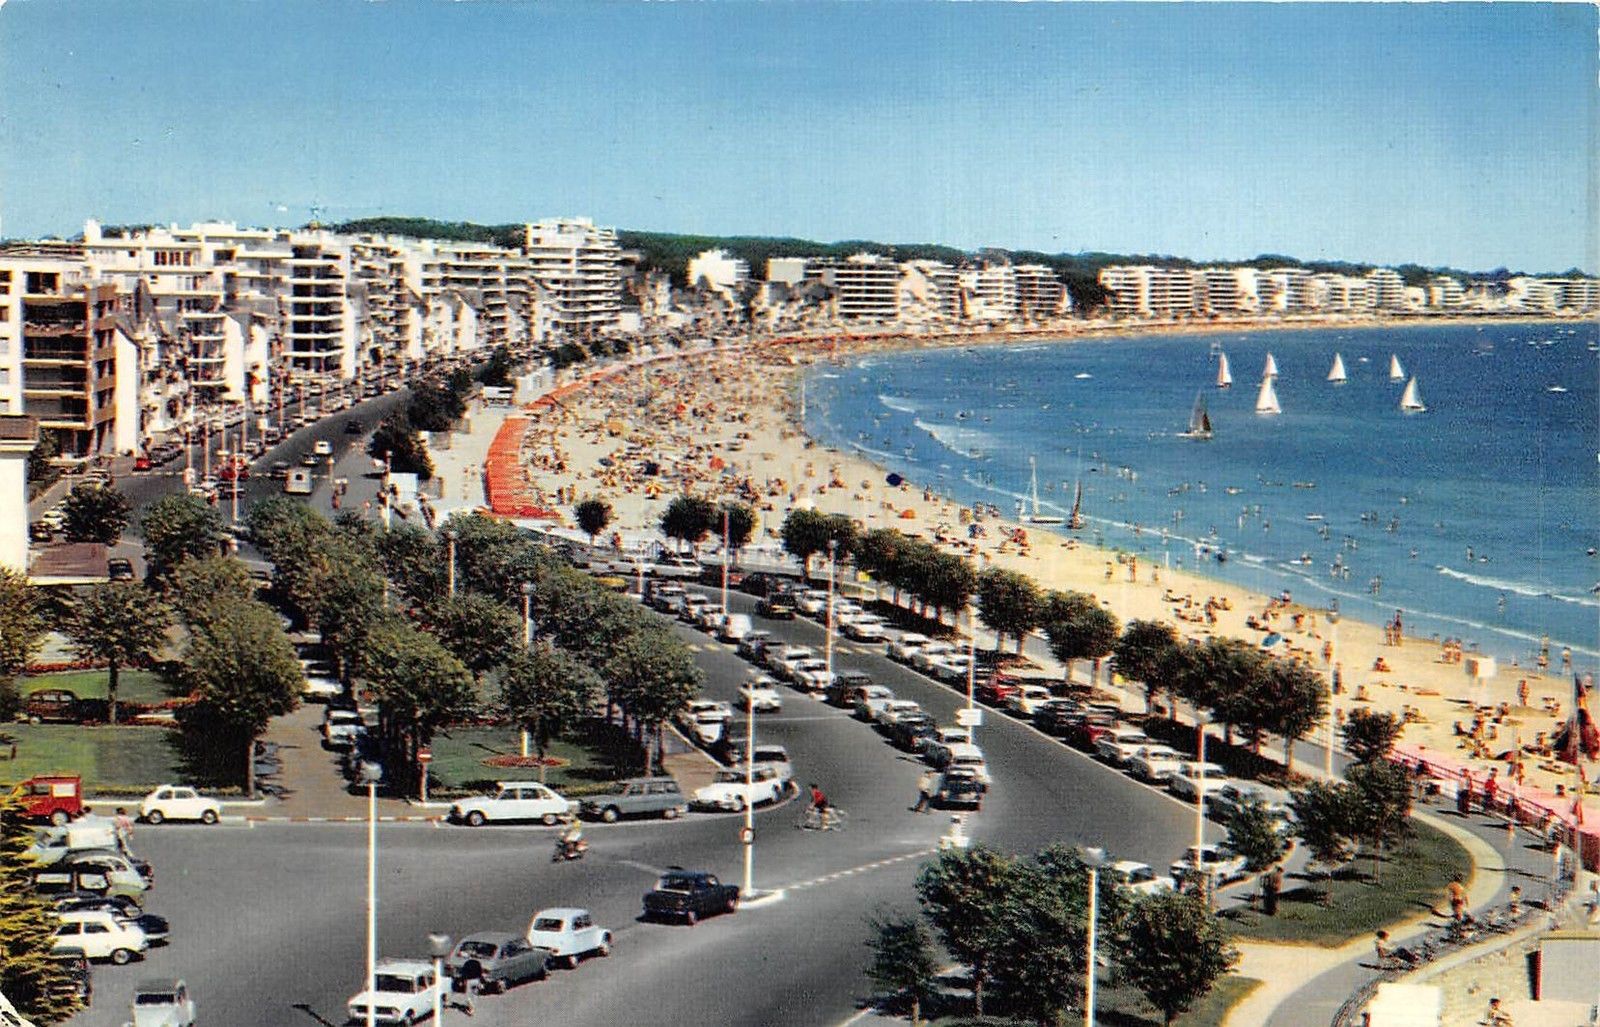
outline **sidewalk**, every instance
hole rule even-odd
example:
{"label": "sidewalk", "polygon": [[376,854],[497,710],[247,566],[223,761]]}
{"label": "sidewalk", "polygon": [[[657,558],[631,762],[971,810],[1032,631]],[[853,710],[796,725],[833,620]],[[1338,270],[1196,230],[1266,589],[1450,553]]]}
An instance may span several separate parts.
{"label": "sidewalk", "polygon": [[[268,798],[264,804],[253,809],[246,819],[276,821],[364,821],[368,814],[367,795],[352,793],[339,768],[339,755],[321,748],[321,725],[323,706],[304,703],[293,712],[273,719],[261,739],[280,747],[282,771],[268,783],[281,788],[282,794]],[[408,820],[425,821],[437,819],[443,812],[426,810],[406,800],[380,795],[377,800],[378,818],[385,821]]]}

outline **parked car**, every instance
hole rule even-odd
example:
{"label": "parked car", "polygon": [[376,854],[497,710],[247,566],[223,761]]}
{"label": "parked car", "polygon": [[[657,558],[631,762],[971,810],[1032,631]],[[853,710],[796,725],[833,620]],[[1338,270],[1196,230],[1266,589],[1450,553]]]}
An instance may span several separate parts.
{"label": "parked car", "polygon": [[1101,735],[1096,742],[1096,753],[1098,757],[1114,766],[1123,767],[1138,749],[1155,744],[1141,729],[1131,726],[1119,726]]}
{"label": "parked car", "polygon": [[165,944],[170,937],[170,924],[164,917],[143,911],[136,903],[125,897],[91,897],[79,898],[57,903],[57,916],[62,923],[101,913],[109,913],[120,922],[140,929],[151,944]]}
{"label": "parked car", "polygon": [[196,1006],[184,980],[162,979],[141,981],[136,987],[133,998],[131,1027],[194,1027],[196,1020]]}
{"label": "parked car", "polygon": [[1125,764],[1129,773],[1142,780],[1154,783],[1161,783],[1180,771],[1185,761],[1184,755],[1165,745],[1147,745],[1136,749]]}
{"label": "parked car", "polygon": [[676,607],[676,615],[685,622],[692,624],[697,622],[697,618],[702,610],[714,608],[710,598],[699,593],[685,593]]}
{"label": "parked car", "polygon": [[1024,685],[1006,699],[1005,706],[1008,711],[1021,717],[1030,718],[1046,703],[1052,701],[1052,695],[1048,688],[1037,685]]}
{"label": "parked car", "polygon": [[647,594],[647,605],[661,612],[669,612],[673,607],[675,603],[687,594],[685,589],[680,585],[668,583],[667,584],[653,583]]}
{"label": "parked car", "polygon": [[812,589],[807,589],[794,596],[793,601],[795,608],[801,613],[811,616],[815,616],[822,613],[826,606],[829,595],[826,590]]}
{"label": "parked car", "polygon": [[782,698],[775,680],[767,675],[760,675],[741,683],[739,691],[743,706],[756,712],[777,712],[782,710]]}
{"label": "parked car", "polygon": [[301,692],[301,696],[304,701],[316,703],[327,703],[343,694],[344,688],[341,682],[326,675],[308,673],[304,678]]}
{"label": "parked car", "polygon": [[692,740],[703,746],[710,747],[715,746],[723,740],[727,733],[730,718],[720,710],[701,710],[692,712],[683,719],[683,727],[690,736]]}
{"label": "parked car", "polygon": [[990,784],[990,777],[982,750],[969,741],[935,742],[931,740],[923,746],[923,759],[937,769],[944,770],[955,768],[963,768],[971,771],[985,788]]}
{"label": "parked car", "polygon": [[734,913],[738,908],[739,886],[721,883],[715,875],[700,871],[690,871],[674,868],[659,878],[654,888],[643,895],[643,916],[647,919],[680,919],[692,927],[700,918],[723,913]]}
{"label": "parked car", "polygon": [[1281,789],[1253,782],[1229,780],[1208,798],[1211,816],[1224,821],[1240,808],[1251,802],[1259,802],[1280,829],[1287,826],[1292,817],[1289,793]]}
{"label": "parked car", "polygon": [[548,950],[552,958],[563,962],[569,969],[576,968],[582,957],[591,954],[603,957],[610,955],[612,940],[611,932],[595,924],[589,911],[581,908],[557,907],[539,911],[532,918],[525,937],[530,944]]}
{"label": "parked car", "polygon": [[751,762],[756,766],[764,766],[772,768],[776,773],[780,787],[786,787],[793,778],[793,765],[785,747],[778,744],[757,744],[751,756]]}
{"label": "parked car", "polygon": [[1112,863],[1105,870],[1117,883],[1120,887],[1136,895],[1144,895],[1164,891],[1172,891],[1174,886],[1171,878],[1158,876],[1154,870],[1147,864],[1135,861],[1124,860]]}
{"label": "parked car", "polygon": [[791,683],[799,690],[817,693],[825,693],[828,686],[834,678],[825,659],[813,658],[796,661],[791,666]]}
{"label": "parked car", "polygon": [[930,672],[934,667],[936,660],[955,653],[955,646],[950,643],[941,641],[929,641],[909,652],[908,661],[912,667],[926,673]]}
{"label": "parked car", "polygon": [[43,519],[31,523],[29,527],[29,539],[34,542],[47,543],[53,541],[56,529],[53,525]]}
{"label": "parked car", "polygon": [[858,719],[870,722],[876,722],[879,712],[886,704],[895,700],[895,693],[885,685],[868,684],[857,689],[853,696],[854,716]]}
{"label": "parked car", "polygon": [[498,782],[496,794],[457,800],[450,808],[448,817],[450,821],[476,827],[492,822],[539,821],[548,826],[569,818],[577,806],[542,783],[519,781]]}
{"label": "parked car", "polygon": [[132,581],[136,577],[132,562],[125,558],[112,558],[107,562],[108,572],[108,580],[113,581]]}
{"label": "parked car", "polygon": [[775,575],[763,572],[755,572],[744,576],[740,584],[741,590],[752,596],[765,597],[771,594],[780,586],[786,583],[785,579]]}
{"label": "parked car", "polygon": [[857,641],[868,642],[881,642],[887,638],[887,627],[882,618],[869,614],[864,616],[853,618],[841,626],[841,632],[847,637]]}
{"label": "parked car", "polygon": [[717,636],[722,641],[736,644],[753,630],[751,615],[739,613],[728,613],[724,617],[718,629]]}
{"label": "parked car", "polygon": [[877,708],[874,718],[875,724],[881,729],[887,729],[891,727],[903,716],[912,716],[924,713],[920,704],[912,700],[900,699],[896,698],[885,701]]}
{"label": "parked car", "polygon": [[444,964],[444,973],[462,988],[467,981],[476,980],[480,989],[487,993],[501,993],[518,984],[545,979],[548,975],[549,952],[543,948],[535,946],[524,937],[513,933],[492,931],[471,933],[459,941]]}
{"label": "parked car", "polygon": [[784,645],[775,647],[769,646],[765,652],[768,667],[782,680],[793,680],[793,667],[804,660],[815,659],[817,654],[810,647],[797,645]]}
{"label": "parked car", "polygon": [[937,730],[936,722],[932,716],[924,712],[919,711],[900,716],[885,732],[890,740],[896,747],[908,752],[916,752],[920,747],[924,739],[933,737]]}
{"label": "parked car", "polygon": [[109,912],[102,911],[97,913],[86,913],[77,918],[60,923],[53,934],[51,950],[78,949],[88,960],[108,960],[118,965],[124,965],[143,955],[149,949],[149,941],[138,927],[122,921]]}
{"label": "parked car", "polygon": [[971,656],[966,653],[952,653],[937,657],[927,669],[929,676],[948,684],[962,686],[971,679],[978,685],[986,679],[982,674],[973,674],[974,663]]}
{"label": "parked car", "polygon": [[83,813],[81,778],[77,775],[36,775],[19,783],[13,788],[12,797],[20,803],[24,817],[46,820],[58,826],[65,825],[69,820]]}
{"label": "parked car", "polygon": [[1210,798],[1233,781],[1219,765],[1206,763],[1202,774],[1200,764],[1188,760],[1180,770],[1167,778],[1166,784],[1169,791],[1178,798],[1191,803],[1201,801],[1202,797],[1209,803]]}
{"label": "parked car", "polygon": [[979,684],[975,690],[975,696],[978,701],[997,706],[1005,706],[1013,696],[1021,692],[1021,687],[1003,677],[997,676],[992,676]]}
{"label": "parked car", "polygon": [[139,816],[151,825],[158,825],[167,820],[194,820],[208,825],[217,824],[221,815],[221,803],[216,799],[201,795],[192,787],[172,785],[164,785],[155,789],[141,801]]}
{"label": "parked car", "polygon": [[748,632],[737,642],[736,649],[737,655],[754,662],[760,662],[761,651],[773,640],[770,632],[762,630],[753,630]]}
{"label": "parked car", "polygon": [[631,779],[620,782],[610,792],[584,798],[579,807],[581,815],[610,823],[626,816],[641,816],[659,814],[666,819],[673,819],[688,809],[688,803],[676,780],[669,776]]}
{"label": "parked car", "polygon": [[785,596],[768,594],[757,606],[756,612],[758,616],[771,620],[794,620],[796,615],[796,609],[793,603]]}
{"label": "parked car", "polygon": [[762,765],[753,768],[751,782],[746,782],[746,767],[725,769],[717,772],[713,781],[697,790],[693,797],[693,805],[703,808],[737,811],[742,811],[748,806],[756,806],[777,801],[781,796],[783,787],[776,769],[770,766]]}
{"label": "parked car", "polygon": [[79,723],[84,719],[82,702],[75,693],[68,689],[50,688],[36,690],[28,695],[23,703],[23,714],[30,723],[38,724],[47,722],[62,723]]}
{"label": "parked car", "polygon": [[975,774],[963,769],[952,768],[945,771],[940,777],[938,786],[932,798],[932,804],[938,809],[962,809],[977,810],[981,808],[984,787]]}
{"label": "parked car", "polygon": [[[1207,886],[1213,888],[1243,876],[1246,861],[1243,857],[1234,855],[1221,846],[1209,844],[1199,847],[1201,871],[1207,874]],[[1194,875],[1196,846],[1188,846],[1183,857],[1171,864],[1170,872],[1174,881],[1180,885]]]}
{"label": "parked car", "polygon": [[359,710],[330,707],[325,714],[323,727],[324,747],[333,750],[349,749],[357,744],[358,739],[366,734],[366,727],[363,715]]}
{"label": "parked car", "polygon": [[364,1023],[370,1008],[377,1023],[409,1025],[431,1016],[434,1001],[443,1001],[444,981],[435,979],[432,963],[425,960],[387,958],[377,962],[371,990],[363,989],[347,1001],[347,1013],[351,1022]]}

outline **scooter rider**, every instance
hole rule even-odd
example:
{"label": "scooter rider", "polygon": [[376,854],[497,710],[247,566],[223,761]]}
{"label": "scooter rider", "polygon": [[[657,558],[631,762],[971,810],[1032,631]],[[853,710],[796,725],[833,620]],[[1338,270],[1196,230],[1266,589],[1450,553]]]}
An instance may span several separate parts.
{"label": "scooter rider", "polygon": [[563,857],[570,859],[580,856],[587,846],[583,838],[582,824],[574,818],[562,832],[559,843]]}

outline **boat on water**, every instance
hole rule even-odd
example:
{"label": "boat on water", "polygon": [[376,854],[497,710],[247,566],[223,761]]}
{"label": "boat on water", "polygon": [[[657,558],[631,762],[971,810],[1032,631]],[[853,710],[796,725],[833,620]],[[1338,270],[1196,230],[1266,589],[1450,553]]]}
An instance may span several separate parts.
{"label": "boat on water", "polygon": [[1073,530],[1081,530],[1084,525],[1084,519],[1082,515],[1082,491],[1081,480],[1076,485],[1073,505],[1066,525]]}
{"label": "boat on water", "polygon": [[1188,430],[1180,434],[1181,438],[1200,440],[1210,440],[1213,436],[1213,429],[1202,393],[1197,392],[1195,401],[1189,421]]}
{"label": "boat on water", "polygon": [[1408,381],[1400,401],[1399,407],[1403,412],[1414,413],[1425,412],[1427,408],[1422,402],[1416,379],[1413,375]]}
{"label": "boat on water", "polygon": [[1567,393],[1569,391],[1566,387],[1559,385],[1553,385],[1546,388],[1548,393],[1561,394]]}
{"label": "boat on water", "polygon": [[1272,353],[1267,351],[1263,372],[1263,379],[1268,380],[1275,378],[1279,375],[1278,366]]}
{"label": "boat on water", "polygon": [[1396,354],[1392,354],[1389,367],[1389,378],[1391,382],[1398,382],[1406,380],[1406,376],[1401,364]]}
{"label": "boat on water", "polygon": [[1093,374],[1086,372],[1079,372],[1074,375],[1074,378],[1078,380],[1084,380],[1093,379]]}
{"label": "boat on water", "polygon": [[1267,377],[1262,380],[1255,407],[1255,413],[1266,415],[1274,415],[1282,412],[1271,377]]}
{"label": "boat on water", "polygon": [[1219,349],[1217,353],[1218,357],[1218,370],[1216,380],[1216,387],[1220,389],[1226,389],[1231,386],[1233,379],[1227,354]]}
{"label": "boat on water", "polygon": [[1040,510],[1036,458],[1030,455],[1029,459],[1030,469],[1030,485],[1032,508],[1031,514],[1024,514],[1019,518],[1026,523],[1048,525],[1062,524],[1064,519],[1056,515],[1041,514]]}
{"label": "boat on water", "polygon": [[1348,379],[1346,368],[1340,353],[1336,352],[1332,366],[1327,376],[1327,382],[1334,384],[1345,384]]}

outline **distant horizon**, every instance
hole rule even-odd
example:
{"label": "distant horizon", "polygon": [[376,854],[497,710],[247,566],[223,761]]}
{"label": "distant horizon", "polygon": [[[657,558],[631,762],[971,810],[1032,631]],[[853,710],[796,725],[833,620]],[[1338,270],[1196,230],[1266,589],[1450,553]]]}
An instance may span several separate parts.
{"label": "distant horizon", "polygon": [[[1600,10],[1595,4],[1179,3],[700,3],[378,4],[347,0],[138,6],[109,0],[11,0],[0,7],[0,90],[9,102],[0,137],[0,234],[22,238],[75,233],[86,215],[111,223],[170,223],[196,213],[241,224],[349,220],[387,210],[425,210],[480,224],[507,210],[573,211],[632,231],[812,239],[930,239],[968,252],[989,246],[1046,253],[1211,254],[1230,262],[1274,252],[1303,260],[1462,268],[1600,269],[1600,127],[1596,123]],[[174,40],[206,40],[166,60]]]}

